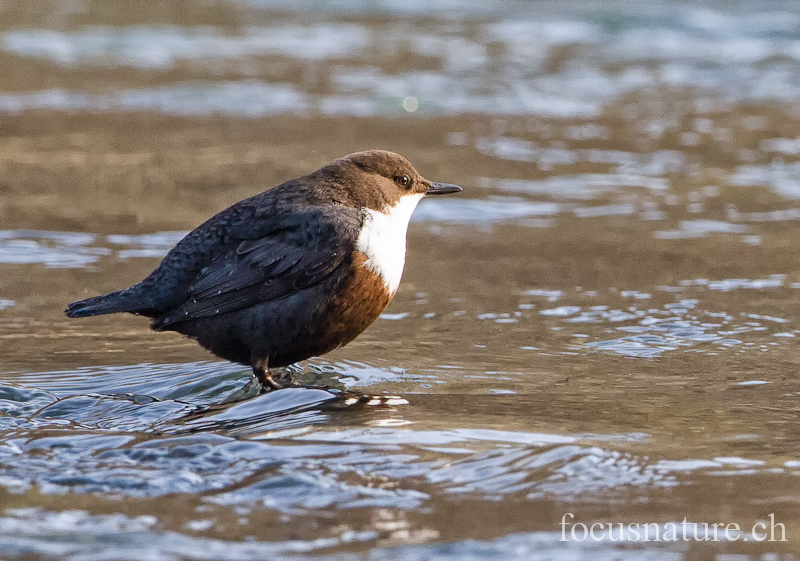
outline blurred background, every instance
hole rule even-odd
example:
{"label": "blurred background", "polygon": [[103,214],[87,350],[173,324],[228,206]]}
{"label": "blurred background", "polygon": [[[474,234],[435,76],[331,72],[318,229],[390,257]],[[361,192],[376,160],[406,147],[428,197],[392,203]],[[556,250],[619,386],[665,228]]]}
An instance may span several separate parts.
{"label": "blurred background", "polygon": [[[403,559],[796,559],[800,537],[800,442],[797,435],[800,308],[800,4],[786,1],[280,0],[176,1],[4,0],[0,4],[0,557],[7,559]],[[299,382],[355,391],[401,395],[409,404],[349,408],[328,391],[293,389],[255,398],[242,393],[249,370],[218,360],[178,334],[151,334],[144,319],[126,315],[67,321],[61,311],[70,301],[129,286],[144,277],[186,232],[230,204],[360,149],[397,150],[428,179],[462,185],[461,195],[421,202],[411,222],[405,278],[396,299],[378,321],[351,345],[292,369]],[[561,539],[561,520],[568,511],[574,523],[736,523],[747,530],[773,513],[789,541],[630,541]]]}

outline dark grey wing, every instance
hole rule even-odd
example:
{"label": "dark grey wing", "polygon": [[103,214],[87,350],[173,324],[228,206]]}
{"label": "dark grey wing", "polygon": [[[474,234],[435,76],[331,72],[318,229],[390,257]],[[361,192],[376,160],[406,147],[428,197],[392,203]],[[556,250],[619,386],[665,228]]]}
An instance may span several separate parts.
{"label": "dark grey wing", "polygon": [[184,302],[168,311],[153,322],[153,329],[163,329],[173,324],[238,310],[262,303],[277,300],[297,290],[316,285],[328,276],[351,255],[361,226],[361,215],[358,210],[341,207],[319,207],[307,211],[290,213],[283,218],[280,226],[265,236],[241,241],[235,247],[206,267],[191,282]]}

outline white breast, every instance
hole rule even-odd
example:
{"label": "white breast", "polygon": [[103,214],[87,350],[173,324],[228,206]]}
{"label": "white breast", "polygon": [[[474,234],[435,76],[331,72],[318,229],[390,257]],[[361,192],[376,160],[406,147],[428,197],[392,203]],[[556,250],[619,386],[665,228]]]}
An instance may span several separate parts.
{"label": "white breast", "polygon": [[380,212],[364,208],[365,220],[357,241],[357,248],[367,256],[366,267],[381,277],[387,289],[393,294],[398,290],[404,267],[406,246],[406,236],[408,224],[413,211],[424,195],[419,193],[402,197],[398,203],[384,212]]}

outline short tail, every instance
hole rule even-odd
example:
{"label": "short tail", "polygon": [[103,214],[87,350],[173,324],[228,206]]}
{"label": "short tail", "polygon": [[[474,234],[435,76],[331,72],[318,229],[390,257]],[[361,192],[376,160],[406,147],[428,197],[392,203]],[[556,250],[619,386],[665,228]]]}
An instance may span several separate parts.
{"label": "short tail", "polygon": [[65,314],[71,318],[77,318],[125,312],[140,313],[144,315],[148,315],[148,302],[136,294],[135,287],[74,302],[69,305],[65,310]]}

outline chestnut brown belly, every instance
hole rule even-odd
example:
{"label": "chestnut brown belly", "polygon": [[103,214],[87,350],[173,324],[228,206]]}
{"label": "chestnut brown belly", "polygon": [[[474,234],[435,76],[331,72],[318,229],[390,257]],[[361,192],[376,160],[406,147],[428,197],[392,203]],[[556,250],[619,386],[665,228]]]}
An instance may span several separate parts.
{"label": "chestnut brown belly", "polygon": [[319,345],[327,352],[350,342],[376,320],[390,302],[394,295],[388,291],[381,277],[370,270],[364,265],[368,258],[361,252],[356,250],[353,255],[350,278],[342,284],[332,299],[321,319]]}
{"label": "chestnut brown belly", "polygon": [[241,364],[251,364],[254,359],[266,359],[269,367],[282,367],[315,356],[320,356],[351,341],[375,321],[391,300],[393,294],[388,292],[380,277],[365,267],[366,255],[356,250],[350,262],[343,264],[321,284],[295,292],[282,299],[263,303],[230,313],[170,325],[168,329],[180,332],[194,338],[203,346],[218,356]]}

